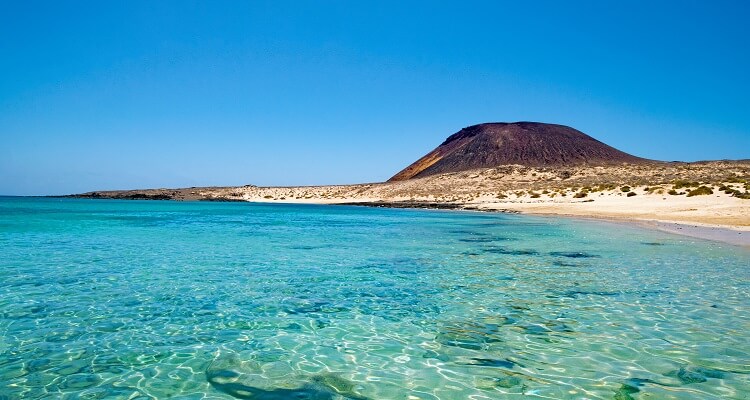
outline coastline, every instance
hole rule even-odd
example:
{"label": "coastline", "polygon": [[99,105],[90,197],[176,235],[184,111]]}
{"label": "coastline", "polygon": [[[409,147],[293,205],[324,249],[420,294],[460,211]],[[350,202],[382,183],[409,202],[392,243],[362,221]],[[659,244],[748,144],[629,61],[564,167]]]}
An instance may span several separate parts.
{"label": "coastline", "polygon": [[[750,219],[750,212],[742,214],[746,207],[750,210],[750,202],[746,201],[739,213],[734,209],[717,223],[715,218],[696,216],[682,219],[678,216],[661,214],[654,210],[643,209],[645,195],[640,198],[638,204],[633,204],[623,212],[608,212],[595,206],[593,201],[567,202],[533,201],[526,199],[515,202],[450,202],[415,200],[386,200],[375,198],[321,198],[287,199],[249,198],[242,199],[221,197],[196,199],[177,199],[158,196],[128,195],[120,197],[86,196],[47,196],[54,198],[77,198],[164,201],[246,202],[252,203],[338,205],[383,208],[400,208],[520,214],[549,217],[559,217],[631,225],[679,235],[729,244],[750,249],[750,224],[745,220]],[[736,220],[734,224],[722,223],[728,219]],[[688,209],[694,211],[698,209]]]}
{"label": "coastline", "polygon": [[[634,226],[665,232],[678,235],[723,243],[743,247],[750,249],[750,227],[682,221],[678,221],[654,218],[641,219],[612,215],[597,215],[577,213],[524,211],[512,209],[493,207],[482,208],[470,205],[458,204],[406,202],[352,202],[350,203],[334,203],[338,205],[345,205],[390,208],[406,208],[461,211],[506,213],[538,216],[545,217],[557,217],[604,222]],[[314,203],[318,204],[332,204],[330,203]]]}
{"label": "coastline", "polygon": [[682,224],[673,222],[659,221],[641,221],[643,226],[675,234],[726,243],[743,247],[750,248],[750,231],[742,231],[720,226]]}
{"label": "coastline", "polygon": [[625,165],[568,167],[562,168],[508,165],[389,182],[342,185],[267,187],[250,185],[227,187],[201,187],[98,191],[69,196],[81,198],[105,198],[139,200],[218,201],[307,204],[343,204],[378,207],[447,209],[563,216],[631,223],[673,233],[750,247],[750,160],[686,163],[664,163],[656,165]]}
{"label": "coastline", "polygon": [[633,219],[613,217],[595,216],[589,216],[565,214],[520,213],[527,215],[532,215],[548,217],[558,217],[588,220],[633,226],[689,237],[723,243],[750,249],[750,229],[739,229],[735,226],[693,223],[653,219]]}
{"label": "coastline", "polygon": [[[715,219],[698,216],[687,218],[671,215],[666,218],[655,210],[642,209],[647,196],[643,196],[625,212],[607,212],[598,207],[593,207],[595,203],[591,201],[569,202],[534,201],[527,199],[515,202],[455,202],[412,200],[386,200],[375,198],[358,198],[354,197],[340,198],[274,199],[256,197],[240,199],[223,197],[194,199],[177,199],[158,196],[146,196],[138,194],[119,197],[89,196],[48,196],[56,198],[78,198],[165,201],[245,202],[252,203],[338,205],[383,208],[401,208],[520,214],[550,217],[559,217],[631,225],[679,235],[729,244],[750,249],[750,212],[741,213],[750,209],[750,201],[744,201],[739,212],[735,208],[726,216],[736,223],[718,223]],[[722,218],[720,222],[724,222],[727,218]]]}

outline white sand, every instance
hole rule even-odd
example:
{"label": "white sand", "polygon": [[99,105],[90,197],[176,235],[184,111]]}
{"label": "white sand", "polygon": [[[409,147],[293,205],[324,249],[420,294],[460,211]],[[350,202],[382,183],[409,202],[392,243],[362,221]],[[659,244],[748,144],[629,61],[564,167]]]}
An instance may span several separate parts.
{"label": "white sand", "polygon": [[[750,246],[750,200],[736,198],[720,192],[716,194],[690,197],[653,194],[647,194],[644,190],[634,189],[637,195],[630,198],[618,190],[591,193],[585,198],[575,199],[571,196],[550,198],[546,194],[534,199],[528,194],[520,196],[511,195],[506,199],[498,199],[494,196],[481,196],[470,201],[456,201],[466,207],[489,211],[511,211],[530,214],[567,216],[628,222],[673,233],[730,243],[735,245]],[[359,195],[348,193],[340,187],[317,187],[322,193],[306,188],[261,188],[262,195],[248,196],[243,199],[253,202],[270,202],[327,204],[412,201],[439,201],[436,197],[378,196],[378,190],[369,190]],[[309,198],[295,198],[307,190]],[[312,197],[308,192],[317,192]]]}
{"label": "white sand", "polygon": [[[293,187],[260,187],[254,186],[147,190],[118,192],[99,192],[98,195],[112,196],[137,194],[160,195],[187,200],[203,200],[208,199],[265,202],[330,204],[373,202],[437,203],[482,210],[504,210],[524,213],[581,217],[633,222],[677,233],[747,245],[750,237],[750,199],[742,199],[726,192],[748,196],[750,189],[750,161],[713,161],[700,163],[669,163],[654,165],[624,165],[603,167],[535,168],[514,165],[444,174],[403,181],[352,185]],[[688,197],[686,193],[700,185],[710,188],[714,194]],[[575,198],[584,192],[588,193],[585,197]]]}

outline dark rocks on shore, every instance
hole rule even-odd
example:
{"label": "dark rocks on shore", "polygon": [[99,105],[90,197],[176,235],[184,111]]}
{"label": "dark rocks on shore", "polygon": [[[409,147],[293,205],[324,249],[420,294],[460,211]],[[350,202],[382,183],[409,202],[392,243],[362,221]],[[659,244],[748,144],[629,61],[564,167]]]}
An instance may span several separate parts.
{"label": "dark rocks on shore", "polygon": [[361,206],[368,207],[391,208],[403,208],[426,209],[455,210],[466,210],[488,212],[497,212],[515,214],[520,213],[519,211],[511,210],[499,210],[481,209],[477,207],[463,204],[453,203],[424,202],[420,201],[397,201],[393,202],[383,201],[377,201],[375,202],[359,202],[339,203],[335,205]]}
{"label": "dark rocks on shore", "polygon": [[243,199],[218,195],[218,196],[207,194],[199,194],[195,192],[194,188],[186,189],[158,189],[138,190],[116,191],[101,191],[70,195],[66,196],[55,196],[53,197],[73,198],[102,199],[135,200],[164,200],[187,201],[227,202],[240,202],[244,201]]}
{"label": "dark rocks on shore", "polygon": [[140,200],[173,200],[174,196],[167,194],[158,194],[136,193],[126,193],[108,194],[96,192],[63,196],[51,196],[51,197],[74,198],[106,199]]}
{"label": "dark rocks on shore", "polygon": [[198,201],[215,202],[245,202],[245,200],[241,199],[225,197],[207,197],[203,198],[197,199]]}

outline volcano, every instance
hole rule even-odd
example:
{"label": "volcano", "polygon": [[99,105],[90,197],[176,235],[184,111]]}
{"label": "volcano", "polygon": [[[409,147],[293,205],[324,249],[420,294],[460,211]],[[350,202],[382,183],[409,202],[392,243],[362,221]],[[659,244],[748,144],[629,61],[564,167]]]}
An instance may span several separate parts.
{"label": "volcano", "polygon": [[520,165],[534,167],[586,166],[601,166],[623,164],[638,164],[651,163],[655,161],[634,156],[612,147],[568,126],[534,122],[516,122],[512,123],[485,123],[467,127],[448,137],[442,144],[389,179],[389,182],[481,168],[490,168],[502,165]]}

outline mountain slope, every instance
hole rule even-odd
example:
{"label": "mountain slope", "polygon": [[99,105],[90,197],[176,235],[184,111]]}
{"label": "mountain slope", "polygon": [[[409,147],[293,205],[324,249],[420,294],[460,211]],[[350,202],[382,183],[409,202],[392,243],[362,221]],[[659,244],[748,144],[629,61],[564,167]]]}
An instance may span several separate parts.
{"label": "mountain slope", "polygon": [[463,129],[447,138],[441,145],[392,177],[389,181],[398,181],[444,173],[515,164],[533,167],[562,166],[633,164],[647,163],[651,161],[628,154],[607,145],[575,129],[561,125],[530,122],[516,122],[514,123],[488,123],[471,126]]}

